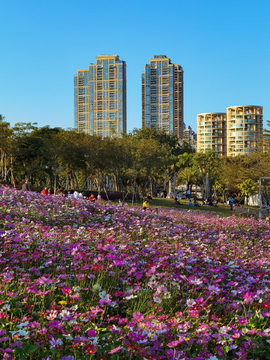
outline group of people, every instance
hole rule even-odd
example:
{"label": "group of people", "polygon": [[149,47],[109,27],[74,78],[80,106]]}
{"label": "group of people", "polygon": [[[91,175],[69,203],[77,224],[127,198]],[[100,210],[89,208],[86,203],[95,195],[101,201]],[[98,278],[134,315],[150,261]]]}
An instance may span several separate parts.
{"label": "group of people", "polygon": [[95,197],[93,193],[92,192],[89,198],[89,201],[95,203],[93,202],[100,201],[102,200],[102,198],[100,194],[97,195],[97,200]]}
{"label": "group of people", "polygon": [[188,206],[200,206],[196,199],[194,199],[193,203],[191,199],[189,199]]}

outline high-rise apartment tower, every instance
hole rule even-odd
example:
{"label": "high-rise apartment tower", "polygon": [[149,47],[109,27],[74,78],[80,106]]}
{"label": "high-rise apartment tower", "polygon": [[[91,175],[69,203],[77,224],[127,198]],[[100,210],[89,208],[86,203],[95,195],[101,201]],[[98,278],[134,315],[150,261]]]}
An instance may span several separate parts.
{"label": "high-rise apartment tower", "polygon": [[74,105],[75,127],[78,131],[87,133],[91,135],[97,134],[103,137],[110,136],[121,136],[121,133],[126,132],[126,63],[119,59],[119,55],[101,55],[96,58],[96,64],[90,64],[88,69],[77,70],[77,75],[74,76]]}
{"label": "high-rise apartment tower", "polygon": [[183,70],[181,66],[176,64],[172,64],[170,59],[163,55],[155,55],[153,59],[150,59],[150,64],[145,65],[145,69],[142,75],[142,124],[147,127],[154,128],[159,128],[163,129],[167,132],[172,133],[182,138],[184,121],[183,116]]}

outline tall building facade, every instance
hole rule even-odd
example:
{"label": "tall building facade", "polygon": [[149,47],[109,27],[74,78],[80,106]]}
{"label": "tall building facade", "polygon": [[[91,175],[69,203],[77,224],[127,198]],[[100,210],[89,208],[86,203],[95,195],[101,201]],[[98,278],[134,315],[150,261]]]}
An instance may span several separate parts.
{"label": "tall building facade", "polygon": [[249,154],[255,150],[260,146],[260,142],[262,138],[263,128],[263,107],[259,106],[246,105],[244,106],[233,106],[227,108],[227,131],[228,135],[227,142],[227,152],[228,156],[234,156],[244,154]]}
{"label": "tall building facade", "polygon": [[163,129],[167,132],[175,134],[181,139],[183,135],[184,118],[183,120],[183,70],[181,66],[176,64],[172,64],[170,59],[163,55],[155,55],[154,58],[150,59],[150,63],[145,66],[145,70],[142,74],[142,124],[147,127],[154,128],[159,128]]}
{"label": "tall building facade", "polygon": [[197,151],[204,151],[210,149],[214,149],[219,156],[227,156],[227,134],[226,113],[203,113],[197,115]]}
{"label": "tall building facade", "polygon": [[103,137],[110,136],[116,136],[120,137],[122,132],[126,132],[126,65],[125,61],[120,60],[118,55],[102,55],[96,57],[96,64],[90,64],[88,69],[77,70],[77,75],[74,76],[74,116],[75,128],[80,132],[84,132],[91,135],[96,134]]}

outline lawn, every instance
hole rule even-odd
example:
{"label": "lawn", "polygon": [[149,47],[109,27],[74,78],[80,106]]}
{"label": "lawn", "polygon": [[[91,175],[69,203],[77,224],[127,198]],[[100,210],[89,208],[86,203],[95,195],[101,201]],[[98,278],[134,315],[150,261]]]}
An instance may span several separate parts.
{"label": "lawn", "polygon": [[[105,202],[93,204],[88,201],[24,192],[2,187],[0,195],[0,359],[27,360],[145,359],[268,359],[270,346],[270,224],[250,218],[224,217],[203,210],[199,212],[160,207],[158,212],[148,210],[144,213],[141,206],[120,206]],[[160,201],[170,201],[158,199],[149,206],[161,205]]]}
{"label": "lawn", "polygon": [[188,206],[188,200],[184,199],[179,200],[182,205],[173,205],[173,199],[163,198],[153,198],[153,201],[150,201],[149,206],[150,209],[156,207],[156,206],[166,208],[170,208],[190,210],[199,211],[205,211],[222,215],[229,216],[233,214],[247,217],[252,215],[256,217],[258,216],[258,209],[250,207],[241,204],[241,208],[239,207],[235,208],[232,212],[229,205],[220,203],[216,206],[207,206],[207,205],[196,207],[192,206]]}

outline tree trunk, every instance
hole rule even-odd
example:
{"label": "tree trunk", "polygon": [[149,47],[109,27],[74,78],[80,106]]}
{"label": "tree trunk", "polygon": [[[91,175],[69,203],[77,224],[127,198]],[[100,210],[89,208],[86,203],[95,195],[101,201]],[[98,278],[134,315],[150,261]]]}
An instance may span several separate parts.
{"label": "tree trunk", "polygon": [[56,193],[56,184],[57,178],[57,174],[55,171],[54,178],[54,196]]}
{"label": "tree trunk", "polygon": [[208,173],[204,176],[203,177],[203,181],[205,193],[205,198],[208,199],[211,197],[211,191],[209,178],[209,174]]}

